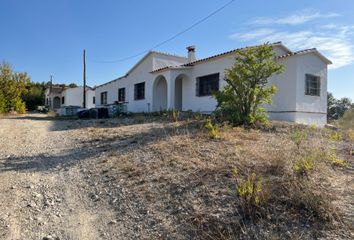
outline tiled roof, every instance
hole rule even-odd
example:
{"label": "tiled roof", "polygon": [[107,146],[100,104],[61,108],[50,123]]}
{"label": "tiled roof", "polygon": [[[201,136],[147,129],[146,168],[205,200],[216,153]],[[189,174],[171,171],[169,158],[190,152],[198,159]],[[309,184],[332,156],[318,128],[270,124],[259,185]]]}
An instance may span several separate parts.
{"label": "tiled roof", "polygon": [[[169,66],[152,71],[151,73],[154,73],[162,71],[169,69],[172,69],[185,66],[192,66],[196,64],[197,63],[204,62],[209,60],[215,58],[229,54],[235,53],[237,51],[254,47],[256,46],[247,46],[249,47],[238,48],[225,52],[218,54],[205,58],[194,61],[190,63],[185,64],[178,66]],[[288,53],[277,57],[279,59],[281,59],[292,56],[304,54],[314,52],[312,53],[316,53],[320,57],[326,62],[329,64],[333,63],[325,57],[320,53],[318,52],[316,48],[310,48],[312,49],[307,49],[299,51],[294,52],[288,51]],[[269,45],[275,46],[278,45],[283,46],[281,42],[276,42]]]}
{"label": "tiled roof", "polygon": [[150,51],[150,53],[154,53],[162,55],[170,56],[180,58],[186,59],[187,61],[188,58],[184,56],[181,56],[169,53],[162,52],[156,51]]}
{"label": "tiled roof", "polygon": [[[237,51],[245,49],[252,48],[259,46],[260,45],[256,45],[254,46],[250,46],[239,48],[234,49],[226,52],[221,53],[205,58],[194,61],[190,63],[184,64],[184,66],[191,66],[197,63],[203,62],[214,58],[229,54],[233,53]],[[283,43],[279,42],[276,42],[269,45],[273,46],[280,45]]]}
{"label": "tiled roof", "polygon": [[[210,60],[211,59],[226,55],[231,54],[237,51],[254,47],[259,46],[257,45],[253,46],[249,46],[240,48],[238,48],[225,52],[210,56],[206,58],[200,59],[197,60],[189,63],[183,64],[179,66],[168,66],[163,68],[157,69],[151,72],[152,73],[158,72],[161,71],[168,69],[184,66],[193,66],[194,64]],[[275,46],[278,45],[282,45],[282,43],[280,42],[276,42],[269,45]]]}
{"label": "tiled roof", "polygon": [[316,48],[310,48],[312,49],[307,49],[294,52],[293,52],[279,56],[276,58],[281,59],[286,58],[292,56],[304,54],[310,53],[314,53],[316,54],[326,62],[329,64],[331,64],[333,63],[319,52],[318,51]]}

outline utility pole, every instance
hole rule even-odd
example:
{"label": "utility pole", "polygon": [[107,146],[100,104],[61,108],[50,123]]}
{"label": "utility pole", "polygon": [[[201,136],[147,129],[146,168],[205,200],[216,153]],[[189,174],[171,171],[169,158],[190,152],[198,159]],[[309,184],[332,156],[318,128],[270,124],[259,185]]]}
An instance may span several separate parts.
{"label": "utility pole", "polygon": [[52,93],[53,82],[52,78],[53,80],[53,76],[51,75],[50,75],[50,93]]}
{"label": "utility pole", "polygon": [[83,75],[83,108],[86,108],[86,51],[84,48],[83,57],[84,70]]}

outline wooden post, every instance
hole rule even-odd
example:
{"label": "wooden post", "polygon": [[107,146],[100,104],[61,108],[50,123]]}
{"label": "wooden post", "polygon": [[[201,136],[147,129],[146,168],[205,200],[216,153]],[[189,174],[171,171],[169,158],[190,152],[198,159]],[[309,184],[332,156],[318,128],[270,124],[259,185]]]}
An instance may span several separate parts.
{"label": "wooden post", "polygon": [[84,48],[83,57],[84,70],[83,77],[83,108],[86,108],[86,52]]}

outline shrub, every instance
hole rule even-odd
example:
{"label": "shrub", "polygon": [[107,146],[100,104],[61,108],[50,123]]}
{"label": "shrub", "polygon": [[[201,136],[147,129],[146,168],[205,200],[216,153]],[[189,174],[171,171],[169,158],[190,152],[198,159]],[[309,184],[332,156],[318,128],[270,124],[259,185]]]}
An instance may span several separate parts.
{"label": "shrub", "polygon": [[349,145],[349,153],[350,155],[354,155],[354,131],[353,129],[349,129],[347,133],[347,137],[349,142],[350,147]]}
{"label": "shrub", "polygon": [[208,133],[210,137],[210,138],[215,139],[219,136],[217,126],[213,124],[210,118],[206,120],[208,121],[206,122],[205,127],[208,131]]}
{"label": "shrub", "polygon": [[26,106],[24,102],[20,99],[14,99],[12,104],[13,106],[13,110],[16,112],[20,114],[22,114],[26,113]]}
{"label": "shrub", "polygon": [[[253,219],[255,218],[258,211],[262,202],[263,196],[263,187],[262,178],[258,177],[256,173],[252,173],[252,174],[247,176],[246,179],[242,179],[236,182],[236,192],[240,200],[241,207],[246,217],[249,217]],[[238,174],[236,169],[233,170],[233,174],[236,178]]]}
{"label": "shrub", "polygon": [[15,111],[19,113],[25,113],[26,109],[25,105],[21,98],[27,91],[27,85],[29,84],[30,80],[26,73],[17,72],[13,72],[11,66],[7,63],[0,63],[0,104],[0,112],[10,112]]}
{"label": "shrub", "polygon": [[339,126],[345,129],[353,129],[354,131],[354,108],[351,109],[345,112],[344,116],[338,121]]}
{"label": "shrub", "polygon": [[306,130],[292,130],[289,134],[289,136],[290,140],[294,142],[298,149],[300,149],[301,143],[307,140],[308,140],[308,131]]}
{"label": "shrub", "polygon": [[330,132],[327,136],[328,139],[332,141],[341,141],[343,137],[341,133],[337,131],[333,131],[335,132]]}
{"label": "shrub", "polygon": [[296,174],[301,176],[308,175],[310,171],[314,169],[315,163],[317,160],[319,156],[319,154],[320,153],[316,152],[311,154],[306,153],[305,156],[296,161],[294,165],[294,171]]}
{"label": "shrub", "polygon": [[1,92],[0,93],[0,114],[5,113],[6,111],[6,102],[5,102],[6,100],[4,96],[3,96]]}
{"label": "shrub", "polygon": [[262,122],[267,119],[267,115],[263,106],[266,104],[271,104],[273,96],[277,90],[275,86],[268,86],[268,79],[274,74],[280,74],[283,70],[283,66],[274,61],[275,53],[272,46],[265,44],[260,46],[239,50],[236,52],[235,63],[230,69],[226,69],[225,73],[226,75],[225,80],[227,84],[223,89],[214,93],[214,95],[218,103],[216,110],[218,117],[223,120],[227,120],[235,125],[251,125],[258,121]]}
{"label": "shrub", "polygon": [[332,145],[326,153],[326,159],[332,164],[330,165],[337,166],[343,167],[345,164],[343,160],[339,159],[336,155],[336,146]]}

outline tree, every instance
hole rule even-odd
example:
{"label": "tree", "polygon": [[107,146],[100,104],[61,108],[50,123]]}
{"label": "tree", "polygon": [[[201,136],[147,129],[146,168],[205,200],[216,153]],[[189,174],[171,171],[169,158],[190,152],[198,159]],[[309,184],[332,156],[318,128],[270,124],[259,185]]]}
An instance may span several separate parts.
{"label": "tree", "polygon": [[350,129],[354,130],[354,107],[351,107],[353,108],[347,110],[344,114],[342,118],[338,119],[340,120],[338,121],[340,126],[345,129]]}
{"label": "tree", "polygon": [[30,81],[30,79],[26,73],[17,72],[13,72],[11,66],[6,62],[0,64],[0,111],[5,112],[9,112],[14,111],[19,113],[23,113],[27,110],[24,101],[23,103],[22,97],[27,91],[26,87]]}
{"label": "tree", "polygon": [[47,83],[41,82],[43,83],[38,83],[30,82],[27,86],[27,90],[25,94],[24,94],[22,98],[23,100],[26,104],[27,109],[31,111],[36,110],[38,106],[42,106],[45,105],[44,98],[45,100],[45,90],[47,86]]}
{"label": "tree", "polygon": [[350,108],[354,108],[354,105],[350,99],[346,97],[339,99],[334,98],[334,97],[332,93],[328,93],[327,98],[328,102],[327,115],[328,120],[336,120],[343,117],[346,111],[350,109]]}
{"label": "tree", "polygon": [[73,83],[71,83],[67,86],[70,88],[74,88],[78,87],[77,84]]}
{"label": "tree", "polygon": [[263,107],[264,104],[271,104],[273,96],[277,90],[275,86],[267,86],[268,80],[273,74],[279,74],[283,71],[284,66],[275,62],[275,53],[272,46],[268,44],[239,50],[236,52],[235,63],[231,68],[225,70],[226,75],[225,80],[227,84],[224,88],[214,94],[217,102],[216,114],[224,119],[229,121],[235,125],[249,125],[254,123],[257,121],[265,121],[267,116]]}

